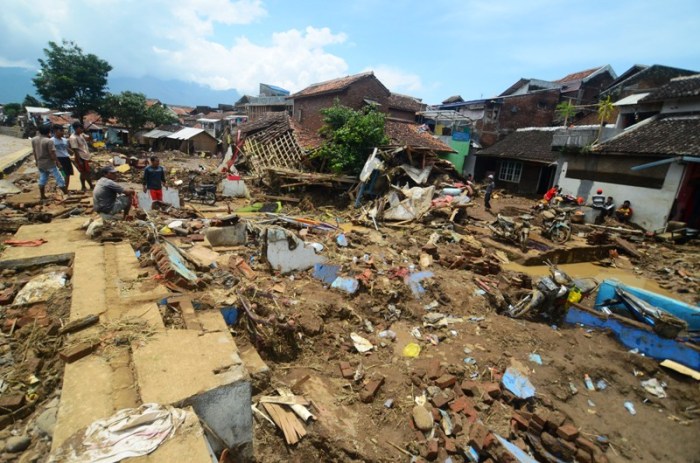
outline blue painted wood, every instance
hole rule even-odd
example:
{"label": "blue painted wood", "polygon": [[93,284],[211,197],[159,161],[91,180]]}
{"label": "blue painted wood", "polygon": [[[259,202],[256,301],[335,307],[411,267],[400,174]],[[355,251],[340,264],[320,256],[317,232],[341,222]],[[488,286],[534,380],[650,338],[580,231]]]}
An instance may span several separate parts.
{"label": "blue painted wood", "polygon": [[585,326],[611,330],[622,344],[630,349],[636,348],[647,356],[659,360],[670,359],[696,370],[700,370],[700,351],[683,342],[662,338],[649,329],[644,329],[620,319],[612,317],[608,318],[603,314],[598,314],[573,305],[568,309],[564,322],[571,324],[581,324]]}
{"label": "blue painted wood", "polygon": [[[644,289],[625,285],[616,280],[604,280],[599,287],[595,303],[598,306],[604,305],[604,301],[617,298],[615,290],[618,287],[628,291],[646,302],[667,312],[687,322],[689,331],[700,331],[700,307],[691,305]],[[617,308],[623,308],[625,304],[619,303],[610,306]]]}

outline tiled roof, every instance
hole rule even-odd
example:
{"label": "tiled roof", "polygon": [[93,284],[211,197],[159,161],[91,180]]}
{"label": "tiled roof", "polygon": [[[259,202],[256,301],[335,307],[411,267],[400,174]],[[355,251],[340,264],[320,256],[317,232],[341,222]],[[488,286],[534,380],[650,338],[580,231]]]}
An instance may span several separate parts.
{"label": "tiled roof", "polygon": [[570,74],[560,79],[553,81],[557,83],[562,83],[575,81],[584,79],[592,74],[597,71],[601,69],[602,66],[582,71]]}
{"label": "tiled roof", "polygon": [[660,87],[669,82],[672,78],[697,74],[697,71],[688,70],[661,65],[653,65],[644,67],[641,65],[635,65],[616,80],[612,82],[610,86],[601,92],[601,96],[611,95],[615,95],[627,88],[634,89],[635,92],[640,91],[639,84],[641,82],[646,83],[642,90],[649,90],[655,87]]}
{"label": "tiled roof", "polygon": [[508,135],[502,140],[488,148],[477,152],[477,156],[501,158],[510,158],[541,163],[551,163],[555,161],[555,154],[552,150],[552,144],[554,133],[557,131],[550,128],[545,129],[531,129],[519,130]]}
{"label": "tiled roof", "polygon": [[459,103],[464,102],[464,101],[460,95],[453,95],[442,101],[442,104]]}
{"label": "tiled roof", "polygon": [[391,145],[409,146],[419,148],[425,148],[442,152],[454,152],[456,151],[440,140],[425,132],[419,132],[419,125],[406,121],[401,121],[394,119],[386,119],[385,132],[390,141]]}
{"label": "tiled roof", "polygon": [[311,85],[300,91],[290,96],[289,98],[300,98],[318,95],[321,94],[341,92],[347,88],[352,84],[367,78],[376,78],[372,71],[369,72],[353,75],[322,82]]}
{"label": "tiled roof", "polygon": [[668,99],[695,97],[700,96],[700,74],[695,74],[695,75],[673,78],[669,83],[654,91],[643,99],[640,101],[647,102],[662,101]]}
{"label": "tiled roof", "polygon": [[312,149],[320,147],[323,143],[323,139],[316,132],[308,130],[304,128],[290,117],[286,112],[268,112],[253,121],[242,124],[240,127],[242,134],[249,137],[255,135],[257,140],[268,141],[276,138],[282,135],[287,131],[292,130],[299,146],[305,149]]}
{"label": "tiled roof", "polygon": [[179,116],[183,116],[188,115],[195,109],[191,107],[180,106],[168,105],[168,108],[172,110],[173,112]]}
{"label": "tiled roof", "polygon": [[391,93],[388,99],[388,106],[392,108],[409,111],[417,112],[422,110],[425,105],[417,98],[406,95],[399,94],[395,93]]}
{"label": "tiled roof", "polygon": [[602,153],[656,155],[666,155],[670,156],[683,155],[700,155],[700,116],[674,116],[661,119],[648,119],[628,129],[624,132],[606,142],[594,147],[594,151]]}

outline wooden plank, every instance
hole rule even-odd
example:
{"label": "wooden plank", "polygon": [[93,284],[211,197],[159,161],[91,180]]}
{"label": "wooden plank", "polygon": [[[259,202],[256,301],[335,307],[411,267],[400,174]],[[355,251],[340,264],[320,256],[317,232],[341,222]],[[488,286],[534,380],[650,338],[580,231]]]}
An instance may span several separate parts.
{"label": "wooden plank", "polygon": [[675,371],[682,374],[686,375],[696,380],[700,381],[700,372],[687,367],[679,363],[672,360],[667,359],[660,363],[661,366]]}
{"label": "wooden plank", "polygon": [[60,335],[70,333],[81,330],[95,324],[99,322],[99,316],[93,314],[73,321],[67,324],[60,329],[58,333]]}
{"label": "wooden plank", "polygon": [[0,261],[0,269],[9,269],[22,270],[34,267],[51,264],[68,263],[72,260],[74,253],[66,253],[64,254],[60,254],[49,256],[42,256],[24,259],[16,259]]}

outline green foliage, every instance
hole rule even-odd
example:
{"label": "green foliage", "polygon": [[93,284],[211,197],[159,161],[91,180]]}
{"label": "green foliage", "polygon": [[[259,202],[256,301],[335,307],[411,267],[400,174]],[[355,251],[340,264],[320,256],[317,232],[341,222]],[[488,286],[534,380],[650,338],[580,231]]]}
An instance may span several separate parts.
{"label": "green foliage", "polygon": [[5,119],[4,124],[7,125],[14,125],[15,121],[19,115],[22,111],[22,106],[18,103],[8,103],[2,107],[2,111],[5,115]]}
{"label": "green foliage", "polygon": [[359,111],[343,106],[336,99],[334,106],[321,110],[324,119],[324,125],[319,132],[328,141],[314,153],[314,157],[326,161],[330,170],[335,173],[355,174],[359,173],[374,147],[383,145],[389,142],[384,132],[385,116],[373,107],[369,106]]}
{"label": "green foliage", "polygon": [[24,99],[22,106],[25,107],[29,106],[34,107],[42,107],[43,103],[35,97],[31,95],[27,94]]}
{"label": "green foliage", "polygon": [[612,114],[614,110],[614,106],[609,95],[605,100],[601,100],[597,105],[598,117],[600,123],[603,124]]}
{"label": "green foliage", "polygon": [[39,59],[40,69],[33,81],[39,95],[51,107],[62,109],[72,109],[77,117],[82,119],[88,111],[98,109],[106,93],[107,77],[112,68],[110,64],[93,54],[84,54],[81,48],[73,42],[63,40],[62,46],[50,41],[48,48],[44,48],[45,59]]}
{"label": "green foliage", "polygon": [[556,107],[556,112],[564,119],[563,124],[564,126],[568,125],[569,120],[577,113],[577,108],[571,102],[567,100],[558,104]]}
{"label": "green foliage", "polygon": [[146,116],[147,117],[147,121],[152,123],[156,126],[178,123],[178,119],[173,113],[168,110],[166,106],[158,104],[155,104],[148,108]]}
{"label": "green foliage", "polygon": [[144,128],[149,122],[157,126],[170,123],[176,122],[177,118],[160,105],[153,105],[149,108],[144,94],[128,91],[117,94],[107,94],[100,109],[100,113],[103,119],[115,118],[128,129],[131,136],[140,129]]}

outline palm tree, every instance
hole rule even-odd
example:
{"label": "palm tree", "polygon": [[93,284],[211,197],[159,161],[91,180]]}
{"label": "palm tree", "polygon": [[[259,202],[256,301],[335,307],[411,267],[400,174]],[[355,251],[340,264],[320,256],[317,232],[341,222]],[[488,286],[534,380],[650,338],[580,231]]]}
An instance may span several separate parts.
{"label": "palm tree", "polygon": [[599,102],[597,106],[598,117],[600,124],[599,130],[596,142],[597,142],[601,139],[603,129],[607,120],[612,114],[614,110],[614,106],[609,95],[607,98]]}
{"label": "palm tree", "polygon": [[569,101],[565,101],[560,103],[556,106],[556,110],[564,119],[564,126],[567,126],[570,118],[573,118],[577,111],[576,107]]}

